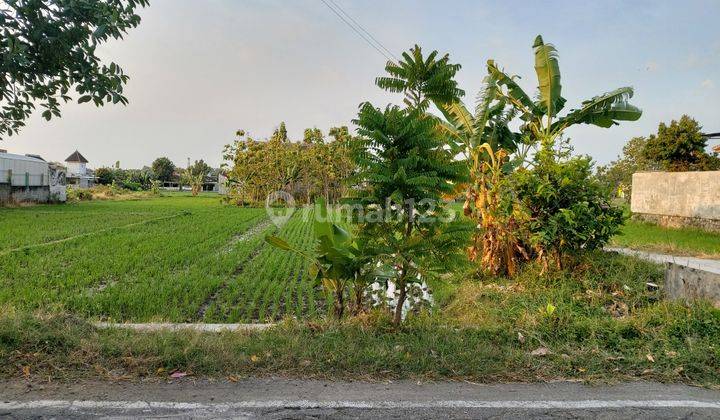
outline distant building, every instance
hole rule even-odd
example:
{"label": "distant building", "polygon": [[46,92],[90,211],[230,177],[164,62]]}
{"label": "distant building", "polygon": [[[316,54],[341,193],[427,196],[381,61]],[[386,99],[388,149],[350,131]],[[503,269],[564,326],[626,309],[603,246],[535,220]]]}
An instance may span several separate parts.
{"label": "distant building", "polygon": [[[720,140],[720,132],[715,132],[717,133],[711,133],[703,134],[704,137],[708,140]],[[712,148],[713,152],[718,153],[720,153],[720,144],[718,145],[717,145]]]}
{"label": "distant building", "polygon": [[95,177],[93,171],[88,169],[87,166],[88,160],[76,150],[76,151],[69,156],[65,161],[67,169],[66,179],[67,177],[67,185],[71,185],[80,188],[88,188],[94,186]]}
{"label": "distant building", "polygon": [[[192,188],[185,182],[183,182],[183,170],[178,168],[173,173],[169,181],[163,181],[160,186],[161,189],[172,191],[188,191]],[[202,191],[207,192],[220,192],[220,181],[219,183],[220,174],[219,170],[212,170],[211,173],[206,176],[203,183]]]}
{"label": "distant building", "polygon": [[0,150],[0,204],[5,204],[23,202],[34,202],[65,201],[64,168],[59,168],[54,164],[50,164],[38,155],[21,155],[8,153],[4,150]]}

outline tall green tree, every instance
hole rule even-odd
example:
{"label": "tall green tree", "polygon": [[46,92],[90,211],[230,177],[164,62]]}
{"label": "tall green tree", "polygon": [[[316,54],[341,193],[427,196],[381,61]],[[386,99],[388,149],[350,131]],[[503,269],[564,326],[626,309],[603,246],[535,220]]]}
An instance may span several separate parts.
{"label": "tall green tree", "polygon": [[358,220],[360,234],[384,255],[393,255],[392,264],[397,267],[397,274],[393,279],[399,294],[393,318],[395,325],[400,324],[409,283],[417,281],[419,274],[430,272],[434,264],[449,258],[458,245],[445,227],[443,217],[442,194],[453,190],[452,182],[462,181],[464,170],[463,163],[453,160],[453,154],[445,148],[445,140],[435,129],[434,120],[423,117],[423,110],[413,107],[402,109],[391,105],[382,110],[366,103],[361,106],[358,118],[354,121],[360,134],[354,156],[358,171],[354,179],[358,195],[356,202],[362,205],[362,217]]}
{"label": "tall green tree", "polygon": [[648,139],[643,152],[645,159],[657,161],[664,170],[672,171],[711,170],[720,169],[720,161],[715,154],[706,153],[707,139],[702,133],[702,127],[696,120],[684,114],[679,120],[672,120],[670,124],[660,123],[658,127],[657,135],[651,135]]}
{"label": "tall green tree", "polygon": [[103,63],[97,55],[97,48],[110,39],[119,39],[140,23],[140,18],[135,9],[148,5],[148,0],[105,0],[83,1],[53,0],[9,0],[0,5],[0,31],[2,35],[0,47],[0,139],[18,133],[38,104],[42,111],[42,116],[47,120],[61,115],[60,103],[72,100],[70,90],[76,91],[78,103],[93,102],[97,107],[109,102],[127,104],[127,99],[123,94],[123,87],[129,78],[115,62]]}
{"label": "tall green tree", "polygon": [[172,177],[175,170],[175,165],[169,158],[165,157],[161,157],[154,160],[152,164],[152,171],[156,179],[163,181],[170,181]]}
{"label": "tall green tree", "polygon": [[407,106],[424,110],[428,108],[431,101],[438,103],[452,102],[457,98],[464,95],[464,91],[458,88],[454,76],[462,67],[458,64],[450,63],[448,54],[438,58],[439,53],[433,50],[427,57],[423,57],[422,48],[416,45],[407,52],[403,52],[402,59],[398,62],[389,61],[385,68],[388,75],[376,78],[377,86],[389,91],[405,94],[405,102]]}

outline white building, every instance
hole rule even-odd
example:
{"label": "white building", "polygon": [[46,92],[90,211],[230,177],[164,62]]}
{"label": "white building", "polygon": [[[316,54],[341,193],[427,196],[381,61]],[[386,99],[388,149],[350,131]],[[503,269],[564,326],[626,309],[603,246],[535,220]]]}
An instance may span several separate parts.
{"label": "white building", "polygon": [[68,185],[72,185],[81,188],[86,188],[94,186],[94,177],[91,171],[87,169],[87,164],[89,161],[81,154],[77,150],[69,156],[65,161],[67,169],[67,181]]}
{"label": "white building", "polygon": [[51,168],[49,164],[38,155],[21,155],[8,153],[4,150],[0,150],[0,204],[14,203],[27,201],[38,202],[47,202],[51,200],[64,201],[64,185],[54,185],[61,181],[57,167]]}

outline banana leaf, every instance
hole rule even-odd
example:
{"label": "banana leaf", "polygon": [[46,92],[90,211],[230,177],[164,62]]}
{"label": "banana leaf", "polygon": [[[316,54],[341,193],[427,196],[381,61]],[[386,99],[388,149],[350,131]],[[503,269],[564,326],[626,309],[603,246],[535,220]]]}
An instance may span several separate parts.
{"label": "banana leaf", "polygon": [[543,112],[512,78],[498,68],[493,60],[488,60],[487,65],[489,74],[494,77],[499,85],[504,85],[508,90],[508,94],[509,98],[519,104],[526,109],[526,111],[536,116],[541,116]]}
{"label": "banana leaf", "polygon": [[613,125],[618,125],[618,121],[634,121],[639,119],[642,114],[642,111],[628,102],[633,95],[633,89],[630,87],[623,87],[613,91],[597,96],[583,102],[580,109],[572,110],[566,117],[561,118],[551,125],[551,131],[556,132],[560,131],[571,125],[583,123],[586,124],[591,124],[605,128],[611,127]]}
{"label": "banana leaf", "polygon": [[558,60],[558,54],[556,48],[551,44],[545,44],[541,36],[538,35],[533,45],[535,52],[535,67],[542,107],[546,114],[552,117],[555,117],[565,101],[561,96],[561,77]]}
{"label": "banana leaf", "polygon": [[462,102],[456,102],[444,104],[440,103],[436,103],[439,109],[448,122],[458,131],[468,137],[471,135],[474,130],[474,121],[473,117]]}

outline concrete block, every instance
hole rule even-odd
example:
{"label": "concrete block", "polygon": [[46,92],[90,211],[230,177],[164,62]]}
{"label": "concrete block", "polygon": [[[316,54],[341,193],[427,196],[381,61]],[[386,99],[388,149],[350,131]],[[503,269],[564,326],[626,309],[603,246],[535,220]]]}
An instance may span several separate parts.
{"label": "concrete block", "polygon": [[709,300],[715,307],[720,308],[720,274],[672,263],[667,263],[665,275],[665,289],[668,299],[675,300],[681,299],[687,301],[702,299]]}

